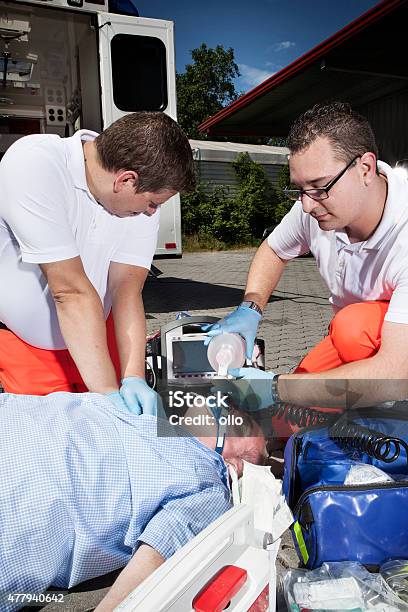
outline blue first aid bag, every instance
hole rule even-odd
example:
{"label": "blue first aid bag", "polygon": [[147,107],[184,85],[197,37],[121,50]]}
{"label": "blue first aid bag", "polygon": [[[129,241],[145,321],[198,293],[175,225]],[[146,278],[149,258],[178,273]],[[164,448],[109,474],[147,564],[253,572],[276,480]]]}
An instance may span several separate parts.
{"label": "blue first aid bag", "polygon": [[[380,564],[391,558],[408,559],[408,402],[399,402],[393,408],[355,410],[347,412],[334,426],[323,426],[316,429],[303,429],[293,435],[289,440],[285,450],[284,492],[288,503],[294,515],[292,533],[298,555],[303,565],[309,569],[319,567],[323,562],[356,561],[371,569],[377,569]],[[368,482],[348,485],[344,484],[351,468],[363,464],[372,465],[386,473],[393,480],[389,482]]]}

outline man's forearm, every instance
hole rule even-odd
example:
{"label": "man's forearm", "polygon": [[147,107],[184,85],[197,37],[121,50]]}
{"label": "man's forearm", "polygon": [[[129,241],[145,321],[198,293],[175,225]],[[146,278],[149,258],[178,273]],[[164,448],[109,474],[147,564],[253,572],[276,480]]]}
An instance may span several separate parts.
{"label": "man's forearm", "polygon": [[112,309],[115,326],[115,332],[118,348],[121,366],[121,370],[122,378],[129,376],[139,376],[144,378],[145,374],[146,325],[144,309],[141,292],[135,291],[135,287],[127,287],[125,286],[116,292]]}
{"label": "man's forearm", "polygon": [[108,593],[97,607],[94,612],[110,612],[134,589],[157,568],[162,564],[165,560],[156,550],[146,544],[142,544],[138,549],[132,559],[119,575],[112,587]]}
{"label": "man's forearm", "polygon": [[347,408],[369,406],[391,400],[402,400],[408,398],[408,379],[402,376],[381,357],[376,355],[367,359],[346,364],[325,372],[301,374],[284,374],[279,377],[278,386],[278,393],[281,401],[304,406],[315,406]]}
{"label": "man's forearm", "polygon": [[95,290],[87,292],[61,295],[56,300],[56,307],[61,331],[68,349],[88,389],[93,392],[103,393],[118,390],[118,384],[115,371],[108,350],[106,336],[106,327],[102,305],[99,297]]}
{"label": "man's forearm", "polygon": [[286,262],[280,259],[276,254],[269,246],[266,239],[258,249],[251,264],[248,276],[244,299],[256,302],[263,311],[271,294],[277,285],[285,267]]}

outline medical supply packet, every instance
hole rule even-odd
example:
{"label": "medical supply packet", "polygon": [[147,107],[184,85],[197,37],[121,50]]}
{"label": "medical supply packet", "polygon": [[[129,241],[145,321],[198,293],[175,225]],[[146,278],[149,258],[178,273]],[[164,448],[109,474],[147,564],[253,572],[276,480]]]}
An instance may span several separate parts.
{"label": "medical supply packet", "polygon": [[310,612],[339,611],[362,612],[375,610],[379,612],[403,612],[408,610],[408,606],[392,592],[381,575],[369,573],[362,565],[354,562],[341,562],[339,563],[325,563],[319,568],[313,571],[301,570],[288,570],[283,579],[283,587],[288,609],[292,612]]}
{"label": "medical supply packet", "polygon": [[380,573],[392,591],[401,599],[408,604],[408,559],[393,559],[385,562],[380,568]]}
{"label": "medical supply packet", "polygon": [[280,538],[293,522],[293,516],[282,492],[282,481],[278,479],[272,474],[269,466],[262,466],[243,461],[243,477],[238,481],[237,475],[233,467],[229,466],[232,483],[232,494],[234,506],[242,502],[251,507],[254,513],[254,525],[256,530],[262,533],[270,533],[272,542]]}

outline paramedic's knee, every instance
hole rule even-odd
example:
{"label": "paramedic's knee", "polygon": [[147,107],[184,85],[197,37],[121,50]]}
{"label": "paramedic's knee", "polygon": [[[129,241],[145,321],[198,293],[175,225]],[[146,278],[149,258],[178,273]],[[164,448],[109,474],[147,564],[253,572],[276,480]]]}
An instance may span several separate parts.
{"label": "paramedic's knee", "polygon": [[332,342],[343,362],[346,363],[368,358],[375,354],[379,349],[381,344],[381,330],[384,317],[388,307],[388,303],[382,302],[363,302],[346,306],[336,314],[331,323],[329,331]]}

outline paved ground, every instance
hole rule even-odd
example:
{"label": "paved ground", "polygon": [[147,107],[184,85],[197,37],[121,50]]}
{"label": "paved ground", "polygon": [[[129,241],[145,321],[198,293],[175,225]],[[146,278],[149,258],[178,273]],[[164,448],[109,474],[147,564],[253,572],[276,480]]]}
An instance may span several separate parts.
{"label": "paved ground", "polygon": [[[192,314],[205,314],[221,317],[228,313],[241,301],[248,271],[255,250],[222,252],[185,254],[181,260],[166,260],[155,262],[164,274],[156,279],[149,279],[144,294],[149,332],[159,328],[163,323],[173,320],[178,311],[187,310]],[[267,306],[259,331],[259,336],[264,338],[266,343],[266,367],[276,372],[287,372],[298,363],[302,355],[319,341],[326,330],[332,314],[331,307],[328,302],[328,292],[316,270],[316,266],[313,258],[300,258],[289,263],[276,291]]]}
{"label": "paved ground", "polygon": [[[229,252],[185,254],[181,260],[164,260],[156,262],[163,273],[159,278],[149,278],[144,291],[144,298],[149,332],[156,330],[164,323],[173,320],[178,311],[187,310],[192,314],[205,314],[221,317],[230,311],[241,301],[247,273],[254,250]],[[260,329],[259,336],[264,338],[266,343],[266,367],[276,372],[287,372],[298,363],[302,355],[319,341],[326,331],[332,312],[327,299],[327,290],[317,273],[314,260],[310,257],[293,261],[289,264],[273,297],[268,304]],[[94,608],[104,591],[96,590],[104,586],[99,580],[88,586],[81,585],[80,592],[67,595],[64,605],[47,606],[47,612],[84,612]],[[288,532],[283,539],[278,561],[278,574],[282,575],[287,567],[295,567],[298,561]],[[278,610],[287,609],[281,601]]]}

